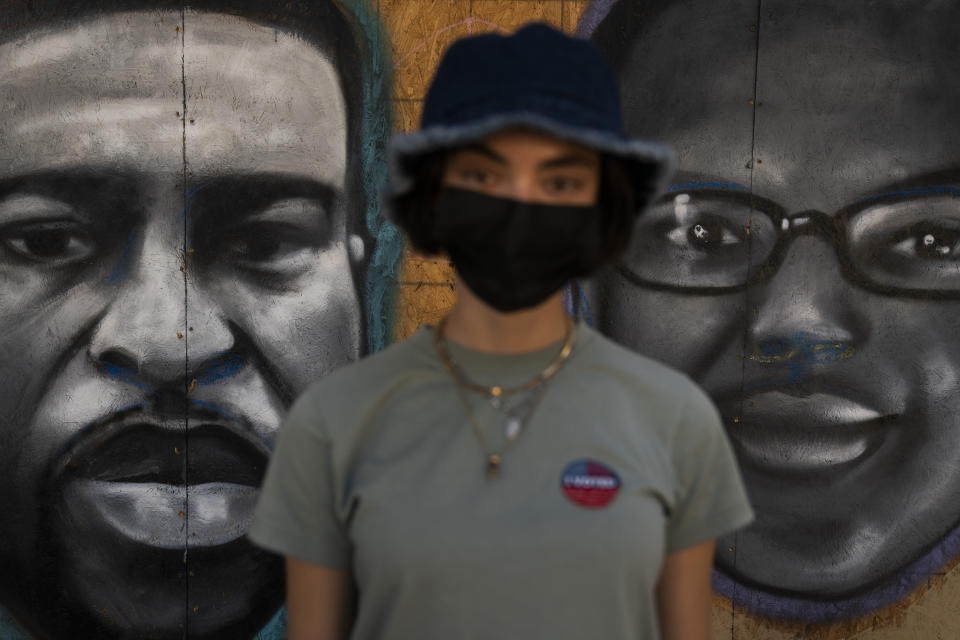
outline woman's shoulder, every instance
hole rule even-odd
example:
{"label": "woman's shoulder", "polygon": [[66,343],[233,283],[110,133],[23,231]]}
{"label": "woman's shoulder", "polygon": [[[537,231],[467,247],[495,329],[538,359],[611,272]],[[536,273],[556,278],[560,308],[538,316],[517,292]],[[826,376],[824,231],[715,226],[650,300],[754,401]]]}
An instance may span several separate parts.
{"label": "woman's shoulder", "polygon": [[[582,366],[596,376],[593,388],[614,388],[616,396],[645,419],[635,419],[634,426],[644,424],[646,434],[656,436],[673,455],[682,455],[686,450],[725,439],[720,415],[708,394],[685,373],[668,365],[633,351],[590,329],[589,351]],[[610,400],[611,405],[619,404]]]}

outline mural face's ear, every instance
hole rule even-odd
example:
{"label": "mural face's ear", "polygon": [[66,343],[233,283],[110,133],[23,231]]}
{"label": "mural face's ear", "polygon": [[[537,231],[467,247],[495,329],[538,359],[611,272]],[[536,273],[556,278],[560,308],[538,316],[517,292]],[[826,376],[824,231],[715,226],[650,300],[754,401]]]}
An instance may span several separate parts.
{"label": "mural face's ear", "polygon": [[355,234],[350,234],[348,240],[348,247],[350,259],[354,264],[358,264],[364,261],[365,255],[365,242],[361,237]]}

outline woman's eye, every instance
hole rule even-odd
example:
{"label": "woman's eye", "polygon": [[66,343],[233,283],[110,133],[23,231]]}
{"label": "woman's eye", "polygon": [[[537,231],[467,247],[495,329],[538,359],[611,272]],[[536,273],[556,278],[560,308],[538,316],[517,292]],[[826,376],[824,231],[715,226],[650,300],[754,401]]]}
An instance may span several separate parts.
{"label": "woman's eye", "polygon": [[900,239],[893,244],[893,250],[905,256],[931,260],[960,260],[960,228],[955,228],[928,222],[909,229],[899,235]]}
{"label": "woman's eye", "polygon": [[7,229],[0,230],[0,242],[10,251],[20,257],[52,266],[66,266],[82,261],[92,255],[96,249],[95,244],[87,231],[79,224],[68,221],[53,221],[33,223],[19,224]]}
{"label": "woman's eye", "polygon": [[547,191],[551,193],[565,193],[578,190],[584,184],[580,180],[573,178],[563,176],[565,177],[555,177],[548,180],[546,186]]}
{"label": "woman's eye", "polygon": [[493,184],[495,180],[495,176],[492,172],[478,169],[464,170],[461,174],[462,179],[467,183],[486,186]]}

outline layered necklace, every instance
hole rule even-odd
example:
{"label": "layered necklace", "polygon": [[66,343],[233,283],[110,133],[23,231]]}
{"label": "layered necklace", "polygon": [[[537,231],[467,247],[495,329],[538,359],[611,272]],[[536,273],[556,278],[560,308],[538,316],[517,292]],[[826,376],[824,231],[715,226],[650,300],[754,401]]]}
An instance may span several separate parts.
{"label": "layered necklace", "polygon": [[[486,458],[486,475],[491,480],[499,477],[503,456],[528,424],[544,393],[548,383],[560,370],[571,354],[573,345],[573,334],[572,321],[567,317],[564,342],[560,352],[550,364],[529,380],[516,386],[483,385],[471,381],[450,355],[445,338],[446,316],[435,327],[433,338],[434,346],[439,358],[455,382],[457,393],[472,429]],[[485,397],[492,407],[504,415],[504,446],[497,451],[489,446],[481,428],[474,415],[467,398],[466,392],[478,393]],[[507,398],[526,391],[532,392],[527,398],[511,406],[507,406]]]}

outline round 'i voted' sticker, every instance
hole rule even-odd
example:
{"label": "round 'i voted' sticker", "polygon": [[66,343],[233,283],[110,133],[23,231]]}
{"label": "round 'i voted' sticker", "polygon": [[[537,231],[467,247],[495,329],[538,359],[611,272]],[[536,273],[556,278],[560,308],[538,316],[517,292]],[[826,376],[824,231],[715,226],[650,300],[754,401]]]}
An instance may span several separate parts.
{"label": "round 'i voted' sticker", "polygon": [[563,472],[561,479],[561,486],[567,498],[578,505],[588,508],[600,508],[606,506],[615,496],[619,490],[621,484],[618,476],[611,468],[604,464],[593,460],[578,460],[569,464]]}

